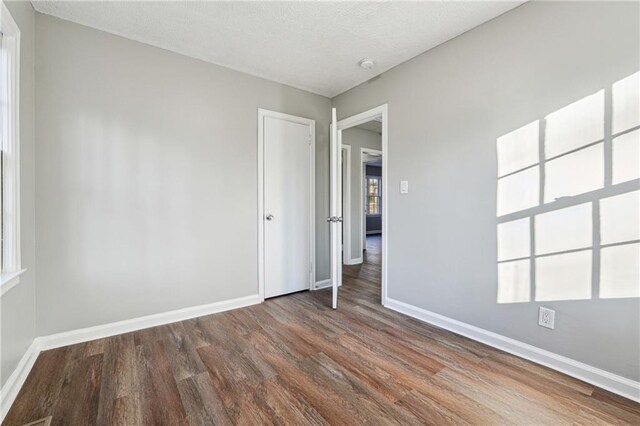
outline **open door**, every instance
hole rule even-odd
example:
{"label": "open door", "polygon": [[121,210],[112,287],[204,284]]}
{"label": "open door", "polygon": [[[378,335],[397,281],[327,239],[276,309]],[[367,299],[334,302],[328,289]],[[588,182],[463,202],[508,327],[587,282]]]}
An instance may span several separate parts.
{"label": "open door", "polygon": [[326,219],[330,223],[331,273],[332,295],[332,305],[333,309],[337,309],[338,293],[338,287],[341,279],[342,269],[341,237],[342,217],[342,208],[341,203],[342,199],[341,155],[341,143],[338,134],[336,109],[333,107],[330,136],[330,217]]}

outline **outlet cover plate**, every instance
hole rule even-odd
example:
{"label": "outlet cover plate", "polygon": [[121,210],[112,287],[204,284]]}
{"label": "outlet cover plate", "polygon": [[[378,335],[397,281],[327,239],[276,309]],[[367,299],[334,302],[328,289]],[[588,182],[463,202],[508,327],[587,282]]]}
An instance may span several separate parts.
{"label": "outlet cover plate", "polygon": [[554,329],[555,325],[555,311],[544,307],[539,307],[538,325],[551,329]]}

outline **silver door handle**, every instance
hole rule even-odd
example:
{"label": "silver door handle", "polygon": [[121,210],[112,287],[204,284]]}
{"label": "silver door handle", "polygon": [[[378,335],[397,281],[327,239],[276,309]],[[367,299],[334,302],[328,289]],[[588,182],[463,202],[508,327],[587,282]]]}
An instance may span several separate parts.
{"label": "silver door handle", "polygon": [[334,217],[329,217],[326,219],[328,223],[329,222],[343,222],[343,218],[342,217],[332,216]]}
{"label": "silver door handle", "polygon": [[268,221],[272,221],[274,218],[275,217],[271,214],[269,214],[266,216],[266,220]]}

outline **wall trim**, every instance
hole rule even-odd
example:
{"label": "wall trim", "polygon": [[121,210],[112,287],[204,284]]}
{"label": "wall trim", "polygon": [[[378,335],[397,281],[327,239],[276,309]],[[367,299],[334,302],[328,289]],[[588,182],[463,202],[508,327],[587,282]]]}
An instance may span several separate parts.
{"label": "wall trim", "polygon": [[[317,281],[315,284],[314,290],[319,290],[332,287],[332,284],[331,279],[324,279],[326,280]],[[342,282],[339,282],[338,285],[339,287],[342,286]]]}
{"label": "wall trim", "polygon": [[143,329],[236,309],[261,303],[262,299],[259,294],[253,295],[165,312],[101,325],[54,334],[35,338],[0,391],[0,424],[10,408],[33,366],[40,352],[46,350],[57,348]]}
{"label": "wall trim", "polygon": [[19,391],[26,380],[40,352],[40,350],[37,339],[33,341],[19,361],[16,367],[0,390],[0,423],[3,423],[5,417],[18,394]]}
{"label": "wall trim", "polygon": [[165,312],[91,327],[54,334],[37,338],[41,350],[46,350],[116,335],[180,321],[253,305],[261,303],[262,299],[259,294],[248,296]]}
{"label": "wall trim", "polygon": [[358,257],[360,258],[351,259],[347,262],[344,262],[344,264],[349,265],[355,265],[363,263],[363,257]]}
{"label": "wall trim", "polygon": [[331,287],[332,283],[331,284],[331,279],[323,279],[325,280],[316,281],[315,286],[315,288],[316,290],[324,288]]}
{"label": "wall trim", "polygon": [[640,383],[572,359],[484,329],[390,298],[388,298],[385,307],[463,336],[558,371],[583,381],[612,392],[640,403]]}

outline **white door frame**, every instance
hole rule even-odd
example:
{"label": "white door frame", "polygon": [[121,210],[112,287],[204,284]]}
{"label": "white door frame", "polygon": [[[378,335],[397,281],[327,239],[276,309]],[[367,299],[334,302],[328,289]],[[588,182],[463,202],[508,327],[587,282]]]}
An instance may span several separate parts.
{"label": "white door frame", "polygon": [[[382,166],[382,197],[383,201],[382,212],[382,242],[381,293],[381,302],[383,306],[386,304],[388,289],[387,277],[388,265],[388,215],[389,199],[387,195],[388,189],[388,165],[389,161],[388,148],[388,106],[385,104],[372,109],[338,121],[338,139],[341,144],[342,138],[342,131],[355,126],[377,119],[381,119],[382,125],[382,132],[381,136],[382,142],[382,153],[383,157]],[[363,209],[362,205],[359,209]]]}
{"label": "white door frame", "polygon": [[[366,238],[366,215],[364,210],[365,196],[364,192],[366,176],[366,171],[365,166],[366,162],[362,160],[363,154],[369,153],[381,155],[383,166],[385,162],[383,151],[374,149],[361,147],[360,154],[361,159],[360,162],[359,176],[360,182],[360,196],[359,213],[361,220],[359,238],[363,245],[365,244]],[[384,189],[385,191],[384,172],[383,175],[383,182],[382,186],[383,202],[383,219],[384,217],[384,208],[386,203]],[[367,248],[363,246],[361,249],[359,263],[363,262],[363,251]],[[383,232],[383,238],[384,236],[384,230]]]}
{"label": "white door frame", "polygon": [[315,255],[315,242],[316,238],[315,227],[315,120],[258,108],[258,162],[257,166],[258,174],[258,214],[257,218],[258,224],[258,291],[261,300],[264,301],[265,289],[265,271],[264,256],[265,252],[264,237],[264,222],[265,218],[264,209],[264,119],[268,117],[281,119],[300,124],[308,125],[310,129],[309,140],[310,205],[309,230],[310,234],[309,283],[309,290],[314,288],[316,278]]}
{"label": "white door frame", "polygon": [[343,176],[343,206],[342,204],[343,212],[342,232],[343,236],[343,264],[350,265],[351,263],[351,168],[351,146],[343,143],[341,146],[344,153],[344,160],[345,164],[343,170],[347,169]]}

